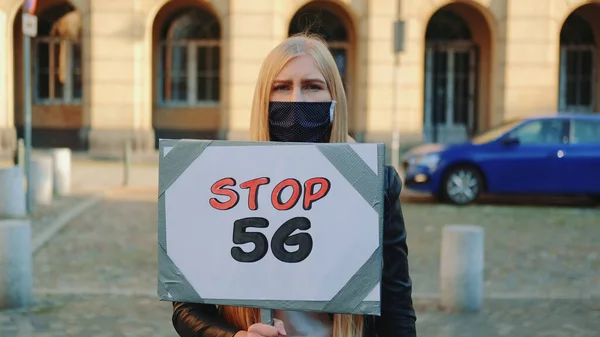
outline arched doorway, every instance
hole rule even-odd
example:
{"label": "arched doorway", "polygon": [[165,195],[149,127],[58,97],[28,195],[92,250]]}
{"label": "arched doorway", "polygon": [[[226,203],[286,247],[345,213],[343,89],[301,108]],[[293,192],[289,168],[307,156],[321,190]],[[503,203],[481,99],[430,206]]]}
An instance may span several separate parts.
{"label": "arched doorway", "polygon": [[162,8],[155,18],[153,32],[154,96],[153,123],[157,147],[159,138],[216,138],[220,126],[221,72],[221,28],[220,23],[214,12],[209,9],[185,2],[171,1]]}
{"label": "arched doorway", "polygon": [[464,3],[454,3],[441,8],[432,15],[426,28],[424,107],[424,142],[456,143],[464,141],[485,125],[489,110],[491,42],[491,33],[487,21],[478,9]]}
{"label": "arched doorway", "polygon": [[565,21],[560,32],[560,54],[559,87],[559,112],[589,113],[600,111],[598,99],[600,87],[598,83],[598,65],[600,61],[600,53],[598,53],[598,37],[600,33],[600,25],[596,19],[600,13],[600,5],[590,4],[581,7],[570,14]]}
{"label": "arched doorway", "polygon": [[[83,78],[80,13],[69,1],[50,1],[38,8],[38,35],[31,39],[32,131],[32,146],[37,147],[67,147],[78,150],[86,148],[86,141],[80,131],[84,128],[82,103],[83,99]],[[21,11],[16,14],[13,30],[14,56],[14,100],[15,104],[14,117],[18,138],[23,137],[24,112],[23,79],[23,40],[21,30]]]}
{"label": "arched doorway", "polygon": [[297,11],[290,22],[288,32],[288,36],[304,32],[308,32],[319,35],[325,39],[335,60],[341,75],[347,97],[348,103],[349,132],[351,136],[358,138],[356,132],[356,110],[354,107],[353,86],[354,68],[353,64],[354,56],[354,39],[352,27],[350,20],[347,15],[342,9],[322,7],[330,4],[316,2],[307,5]]}

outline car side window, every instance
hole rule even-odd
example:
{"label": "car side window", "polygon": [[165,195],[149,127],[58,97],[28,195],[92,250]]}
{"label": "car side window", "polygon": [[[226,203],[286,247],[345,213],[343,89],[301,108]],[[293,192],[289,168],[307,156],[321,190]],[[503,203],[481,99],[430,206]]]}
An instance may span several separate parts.
{"label": "car side window", "polygon": [[511,132],[511,137],[519,139],[519,143],[523,145],[559,144],[563,143],[563,120],[538,120],[530,122]]}
{"label": "car side window", "polygon": [[600,121],[578,120],[571,120],[571,144],[600,144]]}

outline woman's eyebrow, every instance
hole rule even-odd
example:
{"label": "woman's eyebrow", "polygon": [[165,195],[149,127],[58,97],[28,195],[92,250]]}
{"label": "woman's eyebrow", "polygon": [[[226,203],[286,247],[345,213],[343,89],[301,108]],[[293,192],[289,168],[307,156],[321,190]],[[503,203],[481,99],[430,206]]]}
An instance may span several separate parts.
{"label": "woman's eyebrow", "polygon": [[[301,82],[310,82],[308,81],[314,82],[318,82],[325,83],[325,82],[322,78],[316,77],[308,77],[306,78],[302,78]],[[290,79],[276,79],[272,82],[275,83],[291,83],[294,81]]]}
{"label": "woman's eyebrow", "polygon": [[305,83],[309,82],[310,83],[317,83],[326,84],[326,83],[323,79],[319,78],[306,78],[301,80],[303,81],[301,82]]}
{"label": "woman's eyebrow", "polygon": [[292,83],[294,81],[290,80],[274,80],[273,83],[273,85],[288,84]]}

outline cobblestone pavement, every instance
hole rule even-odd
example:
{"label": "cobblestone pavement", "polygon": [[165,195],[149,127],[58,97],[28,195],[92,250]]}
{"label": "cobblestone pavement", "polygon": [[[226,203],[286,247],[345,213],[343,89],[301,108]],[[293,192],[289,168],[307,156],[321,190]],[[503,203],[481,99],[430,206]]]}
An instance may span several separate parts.
{"label": "cobblestone pavement", "polygon": [[[506,206],[475,205],[463,208],[423,203],[404,202],[404,210],[407,227],[411,269],[415,290],[419,336],[460,337],[508,336],[517,337],[583,337],[600,336],[600,210],[588,207]],[[156,300],[156,226],[157,214],[155,168],[142,166],[134,175],[133,188],[118,188],[120,180],[118,167],[107,165],[106,169],[92,168],[93,186],[85,182],[84,170],[74,169],[74,176],[80,175],[80,190],[93,190],[108,187],[114,188],[108,199],[71,222],[35,256],[35,289],[39,303],[29,312],[8,311],[0,312],[0,336],[38,336],[54,337],[63,336],[155,336],[176,337],[170,322],[170,304]],[[441,229],[444,224],[475,224],[483,226],[486,232],[486,301],[482,312],[477,314],[449,314],[438,311],[433,299],[437,290]],[[104,177],[97,176],[95,172],[109,173]]]}
{"label": "cobblestone pavement", "polygon": [[407,226],[411,272],[417,292],[435,292],[437,288],[437,271],[439,267],[441,237],[443,224],[458,224],[481,225],[485,230],[485,292],[508,296],[549,297],[564,297],[593,296],[600,297],[600,210],[589,208],[510,206],[476,206],[461,208],[443,205],[411,204],[404,203]]}
{"label": "cobblestone pavement", "polygon": [[32,232],[34,236],[39,233],[43,232],[45,228],[59,216],[83,201],[90,197],[89,195],[76,193],[68,196],[55,197],[51,205],[38,205],[35,209],[31,217]]}
{"label": "cobblestone pavement", "polygon": [[[82,162],[74,162],[72,166],[72,183],[74,191],[87,192],[103,191],[107,189],[119,188],[123,185],[125,168],[122,163],[108,162],[91,162],[86,161]],[[158,169],[157,165],[151,164],[133,164],[129,174],[128,186],[133,187],[156,188],[158,181]]]}
{"label": "cobblestone pavement", "polygon": [[[123,185],[125,168],[123,162],[113,161],[93,161],[89,160],[84,157],[74,155],[73,157],[71,170],[72,174],[71,180],[72,190],[74,194],[83,194],[93,192],[104,191],[108,189],[118,188]],[[135,163],[131,165],[129,177],[129,186],[146,187],[156,186],[158,181],[158,167],[156,163],[148,161],[147,162]],[[0,160],[0,168],[13,166],[12,162],[4,160]]]}
{"label": "cobblestone pavement", "polygon": [[[171,305],[167,302],[159,302],[155,298],[145,297],[106,295],[84,296],[70,295],[44,296],[44,303],[27,313],[11,312],[4,314],[0,313],[0,337],[19,337],[24,336],[47,337],[177,337],[170,322]],[[17,335],[17,329],[21,334]]]}
{"label": "cobblestone pavement", "polygon": [[535,300],[522,299],[518,300],[486,300],[482,312],[475,314],[449,314],[438,311],[434,302],[421,301],[417,304],[418,314],[418,321],[417,328],[419,336],[428,337],[501,337],[505,336],[514,337],[596,337],[600,336],[600,306],[597,300]]}

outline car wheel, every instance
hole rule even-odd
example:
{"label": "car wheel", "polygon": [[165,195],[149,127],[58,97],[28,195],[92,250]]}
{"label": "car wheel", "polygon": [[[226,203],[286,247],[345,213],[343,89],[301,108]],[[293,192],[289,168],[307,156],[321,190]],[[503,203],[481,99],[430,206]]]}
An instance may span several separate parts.
{"label": "car wheel", "polygon": [[459,167],[452,168],[445,176],[442,182],[442,193],[445,200],[457,205],[466,205],[471,203],[476,200],[482,190],[483,180],[478,170],[470,166],[457,166]]}
{"label": "car wheel", "polygon": [[591,200],[595,202],[595,203],[600,204],[600,194],[593,194],[588,196],[590,197],[588,198],[593,199]]}

